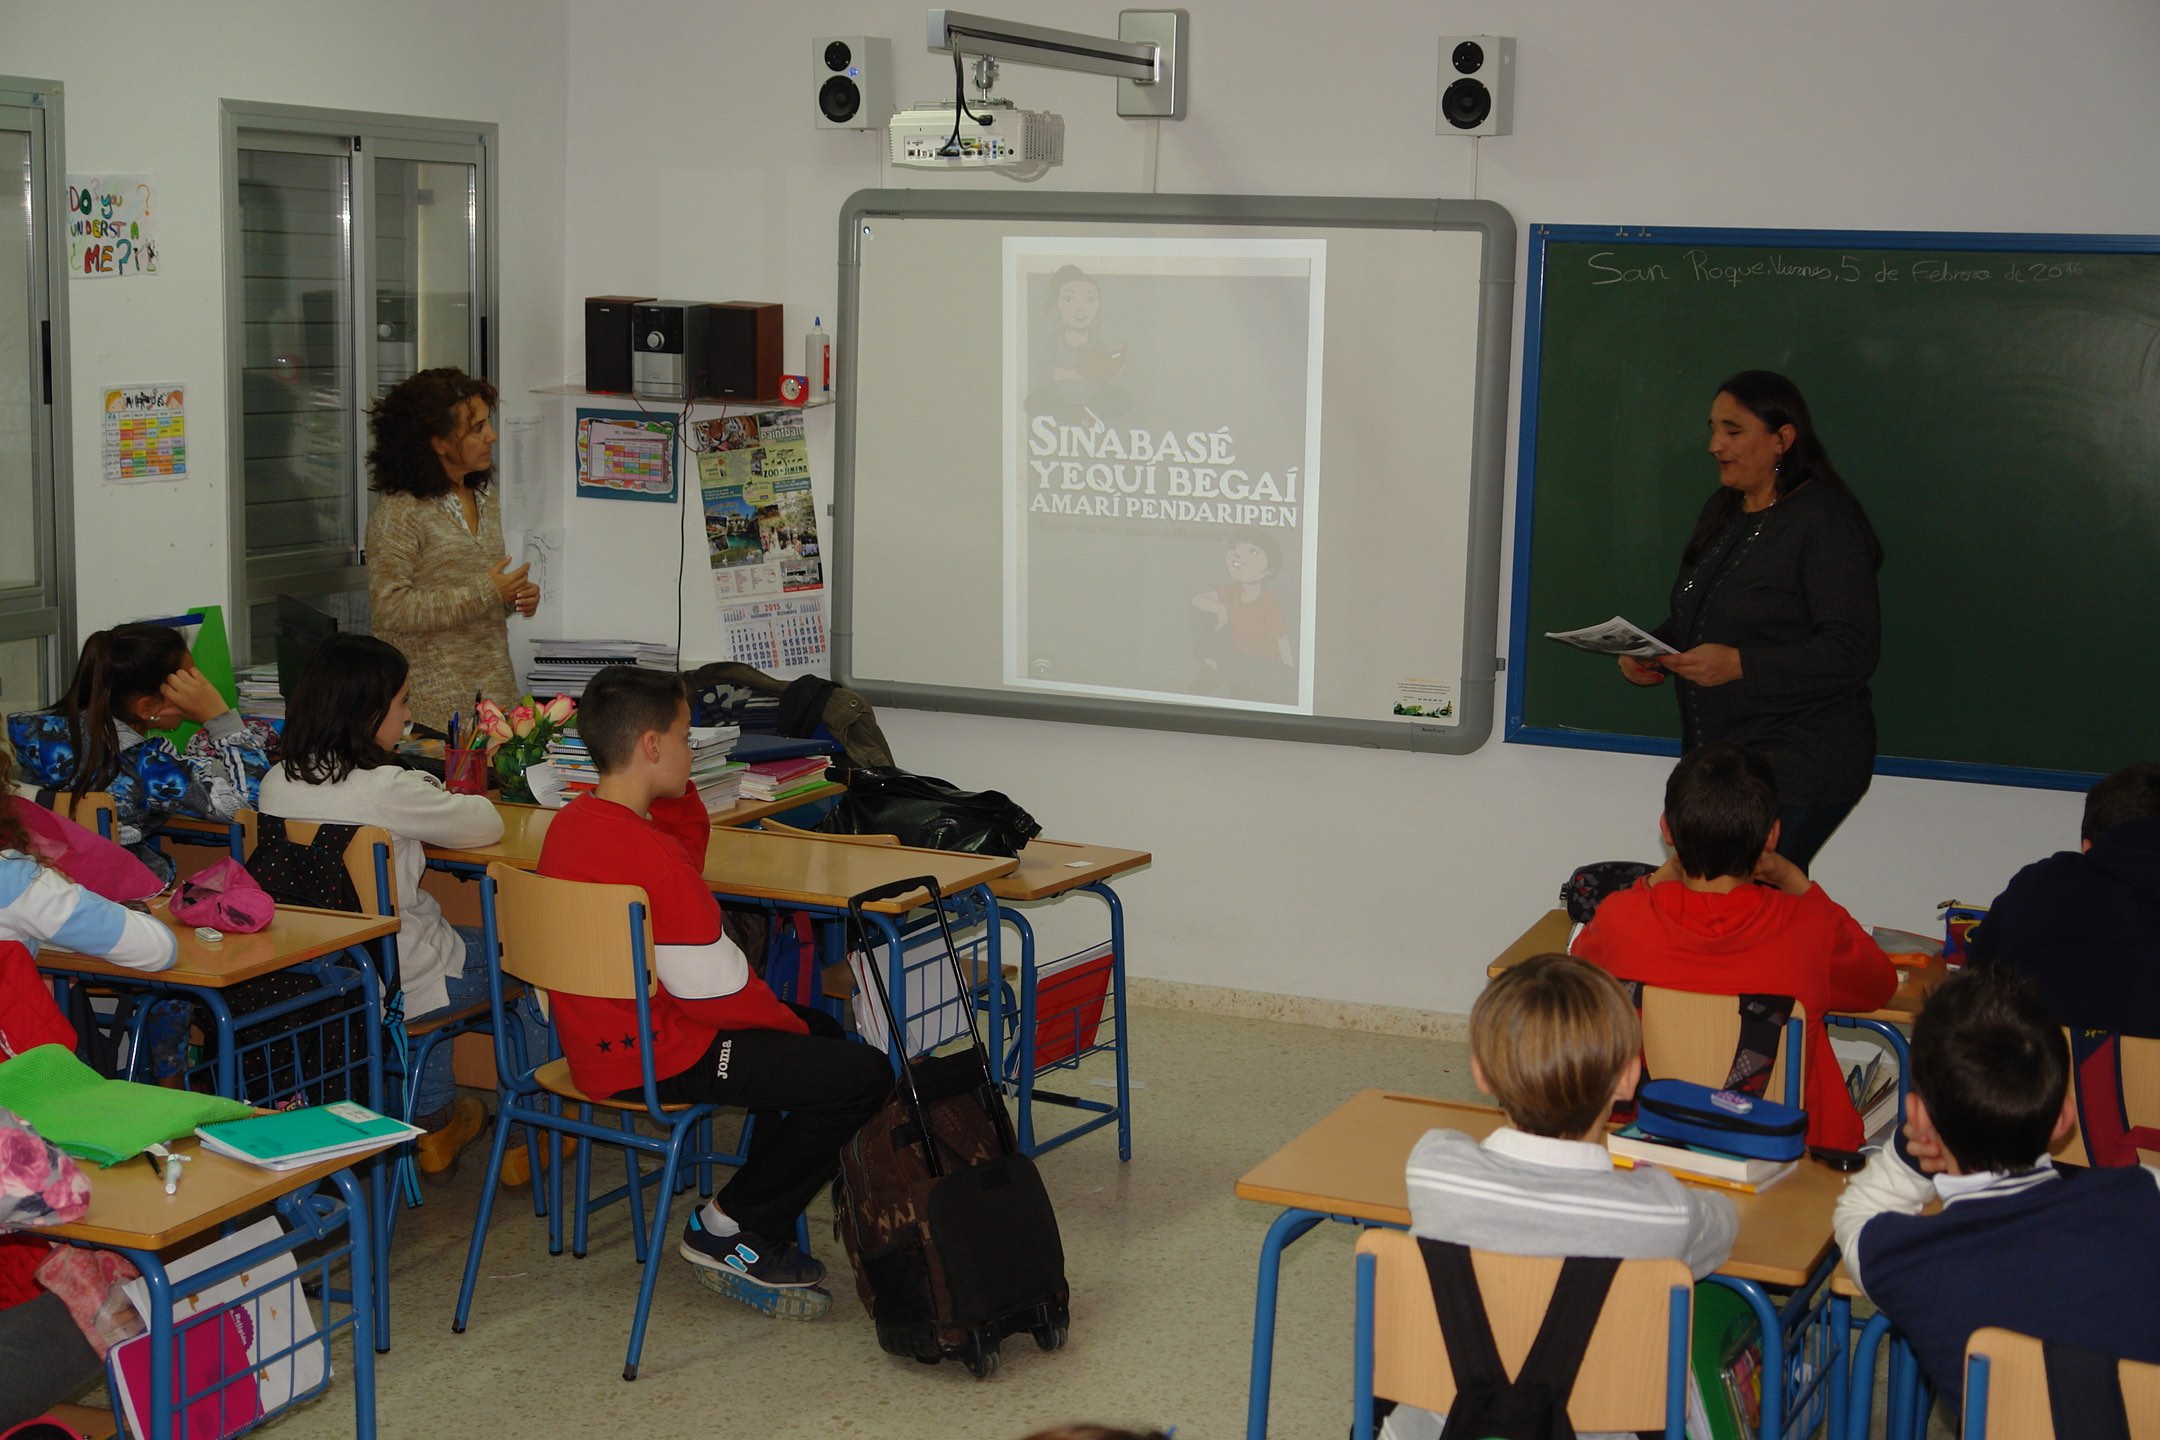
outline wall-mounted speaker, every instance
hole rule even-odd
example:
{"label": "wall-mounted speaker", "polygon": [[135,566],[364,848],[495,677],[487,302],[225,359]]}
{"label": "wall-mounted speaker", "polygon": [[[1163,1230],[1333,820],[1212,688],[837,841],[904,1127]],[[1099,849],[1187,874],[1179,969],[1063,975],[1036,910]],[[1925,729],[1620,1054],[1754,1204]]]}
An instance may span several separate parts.
{"label": "wall-mounted speaker", "polygon": [[894,114],[891,44],[887,37],[848,36],[813,39],[813,83],[817,129],[882,130]]}
{"label": "wall-mounted speaker", "polygon": [[1439,91],[1436,133],[1444,135],[1488,136],[1512,134],[1513,81],[1516,43],[1512,37],[1480,36],[1441,37],[1439,44]]}

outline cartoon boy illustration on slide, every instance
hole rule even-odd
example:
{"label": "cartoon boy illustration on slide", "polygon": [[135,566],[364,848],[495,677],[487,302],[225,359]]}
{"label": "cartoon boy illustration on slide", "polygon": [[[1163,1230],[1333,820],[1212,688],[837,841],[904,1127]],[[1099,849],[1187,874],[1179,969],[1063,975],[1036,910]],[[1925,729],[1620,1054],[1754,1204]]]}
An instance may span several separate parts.
{"label": "cartoon boy illustration on slide", "polygon": [[1193,626],[1200,666],[1195,688],[1243,699],[1282,701],[1291,698],[1296,664],[1282,607],[1267,582],[1276,575],[1281,559],[1277,540],[1264,529],[1241,529],[1230,534],[1223,561],[1232,582],[1192,596]]}
{"label": "cartoon boy illustration on slide", "polygon": [[1125,366],[1126,349],[1105,339],[1100,322],[1102,306],[1100,282],[1073,264],[1062,265],[1051,278],[1049,311],[1032,325],[1030,388],[1025,405],[1031,414],[1049,413],[1065,424],[1097,424],[1122,414],[1131,406],[1131,394],[1114,382]]}

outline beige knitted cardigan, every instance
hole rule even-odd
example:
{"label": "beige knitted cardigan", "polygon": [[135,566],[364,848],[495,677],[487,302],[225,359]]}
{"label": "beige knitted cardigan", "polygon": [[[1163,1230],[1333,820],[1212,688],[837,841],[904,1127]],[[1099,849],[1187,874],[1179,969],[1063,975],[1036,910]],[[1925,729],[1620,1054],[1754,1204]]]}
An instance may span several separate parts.
{"label": "beige knitted cardigan", "polygon": [[378,496],[367,530],[366,554],[374,634],[402,651],[410,662],[410,705],[415,722],[443,730],[453,711],[464,711],[469,725],[475,691],[508,706],[519,696],[507,645],[506,619],[509,612],[488,572],[505,553],[498,505],[490,492],[476,493],[479,534],[468,531],[455,494],[423,499],[400,493]]}

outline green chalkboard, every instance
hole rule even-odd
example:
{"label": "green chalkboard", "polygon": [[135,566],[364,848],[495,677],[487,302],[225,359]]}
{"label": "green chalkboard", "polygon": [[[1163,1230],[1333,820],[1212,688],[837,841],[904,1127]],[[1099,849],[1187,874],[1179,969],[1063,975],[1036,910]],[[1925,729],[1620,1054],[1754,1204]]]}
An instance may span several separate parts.
{"label": "green chalkboard", "polygon": [[1718,382],[1743,368],[1777,369],[1800,385],[1834,461],[1867,508],[1884,545],[1882,657],[1874,680],[1881,772],[2068,788],[2160,749],[2160,237],[1854,234],[1534,227],[1530,252],[1507,717],[1509,740],[1645,751],[1675,750],[1679,723],[1669,687],[1642,691],[1619,680],[1613,663],[1541,637],[1621,613],[1647,626],[1662,620],[1684,540],[1716,477],[1704,450],[1706,413]]}

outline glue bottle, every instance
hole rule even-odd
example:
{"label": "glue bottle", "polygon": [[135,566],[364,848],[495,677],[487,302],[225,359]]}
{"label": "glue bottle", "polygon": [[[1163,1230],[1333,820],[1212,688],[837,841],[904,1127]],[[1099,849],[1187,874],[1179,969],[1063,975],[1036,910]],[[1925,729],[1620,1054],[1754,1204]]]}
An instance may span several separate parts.
{"label": "glue bottle", "polygon": [[810,396],[814,398],[830,398],[832,390],[831,338],[822,328],[822,317],[818,316],[805,338],[805,374],[807,378]]}

